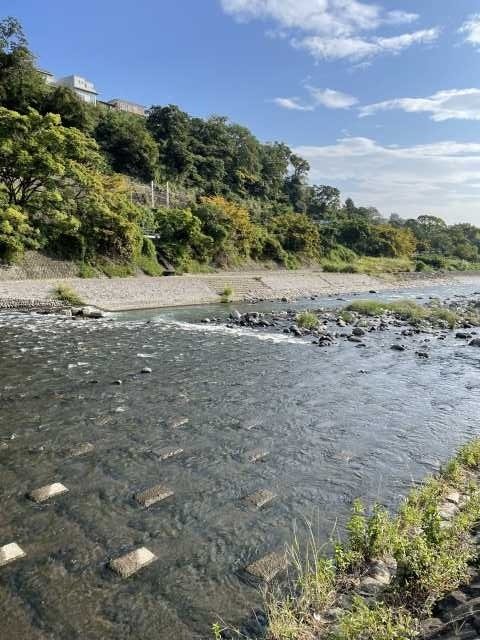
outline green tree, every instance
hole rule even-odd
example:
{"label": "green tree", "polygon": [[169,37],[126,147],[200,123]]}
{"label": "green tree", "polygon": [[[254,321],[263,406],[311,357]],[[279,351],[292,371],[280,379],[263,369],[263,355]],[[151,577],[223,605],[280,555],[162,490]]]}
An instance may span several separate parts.
{"label": "green tree", "polygon": [[40,108],[46,91],[46,85],[41,75],[35,67],[35,59],[29,48],[20,23],[14,17],[8,17],[0,21],[0,106],[25,113],[31,107]]}
{"label": "green tree", "polygon": [[94,107],[86,104],[77,96],[73,90],[68,87],[62,86],[59,86],[48,89],[41,104],[41,113],[45,114],[49,113],[60,114],[63,126],[74,127],[84,132],[89,133],[93,130],[97,113]]}
{"label": "green tree", "polygon": [[94,132],[94,136],[101,149],[104,153],[112,169],[116,172],[125,174],[142,181],[148,181],[153,180],[158,171],[158,148],[146,127],[144,119],[135,115],[109,110],[105,110],[100,113],[97,125]]}
{"label": "green tree", "polygon": [[190,149],[190,117],[175,105],[163,106],[153,106],[149,111],[147,119],[147,127],[158,145],[159,151],[159,160],[163,178],[167,180],[181,181],[189,175],[193,166],[193,155]]}
{"label": "green tree", "polygon": [[314,185],[309,189],[308,210],[308,214],[313,220],[320,221],[331,219],[335,219],[338,215],[341,206],[339,189],[328,185]]}
{"label": "green tree", "polygon": [[0,183],[6,207],[18,208],[27,217],[24,222],[35,231],[42,246],[53,250],[60,249],[71,257],[82,257],[99,254],[130,260],[140,248],[141,236],[137,222],[141,211],[130,203],[121,177],[104,175],[105,166],[95,141],[74,128],[62,127],[59,115],[49,114],[43,116],[31,109],[24,115],[0,107]]}

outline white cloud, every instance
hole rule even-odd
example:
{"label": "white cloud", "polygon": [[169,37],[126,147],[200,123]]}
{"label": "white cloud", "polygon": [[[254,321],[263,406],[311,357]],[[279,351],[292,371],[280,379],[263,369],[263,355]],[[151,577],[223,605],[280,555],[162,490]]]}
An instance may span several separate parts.
{"label": "white cloud", "polygon": [[315,108],[311,105],[302,105],[299,98],[295,97],[287,98],[277,97],[272,101],[278,106],[285,109],[290,110],[307,111],[311,111]]}
{"label": "white cloud", "polygon": [[480,14],[478,13],[470,16],[468,20],[463,24],[459,31],[459,32],[465,36],[465,41],[476,46],[480,44]]}
{"label": "white cloud", "polygon": [[460,143],[448,141],[424,145],[404,146],[384,146],[369,138],[341,138],[334,144],[326,146],[300,146],[293,151],[308,160],[311,166],[311,181],[320,184],[332,184],[341,188],[345,197],[350,196],[360,204],[377,206],[386,216],[393,211],[409,217],[428,212],[436,213],[452,222],[466,220],[480,225],[480,143]]}
{"label": "white cloud", "polygon": [[316,104],[323,106],[330,109],[347,109],[358,103],[357,98],[345,93],[327,88],[325,89],[321,89],[309,86],[308,88]]}
{"label": "white cloud", "polygon": [[383,53],[397,54],[415,44],[432,44],[439,36],[441,31],[437,28],[427,29],[392,37],[379,37],[367,39],[356,37],[347,37],[331,38],[319,36],[310,36],[292,40],[293,46],[307,50],[316,60],[336,60],[347,59],[354,62],[367,60]]}
{"label": "white cloud", "polygon": [[310,94],[310,98],[308,102],[302,102],[300,98],[296,97],[278,97],[273,100],[274,103],[281,107],[289,110],[312,111],[316,109],[316,107],[321,106],[331,109],[347,109],[357,104],[358,102],[357,98],[345,93],[327,88],[323,89],[307,85],[306,88]]}
{"label": "white cloud", "polygon": [[289,36],[292,46],[308,51],[314,58],[327,60],[344,59],[357,62],[368,59],[383,53],[397,53],[416,43],[430,43],[438,38],[440,31],[436,28],[406,33],[393,37],[384,37],[364,34],[372,33],[384,25],[396,25],[409,24],[418,19],[419,15],[399,10],[387,11],[377,5],[355,0],[219,0],[225,12],[241,21],[258,19],[272,21],[284,37]]}
{"label": "white cloud", "polygon": [[451,119],[468,120],[480,120],[480,89],[474,88],[467,89],[456,89],[440,91],[429,97],[423,98],[400,98],[381,102],[365,106],[360,108],[360,117],[370,116],[378,112],[397,109],[412,113],[429,113],[432,120],[439,122]]}

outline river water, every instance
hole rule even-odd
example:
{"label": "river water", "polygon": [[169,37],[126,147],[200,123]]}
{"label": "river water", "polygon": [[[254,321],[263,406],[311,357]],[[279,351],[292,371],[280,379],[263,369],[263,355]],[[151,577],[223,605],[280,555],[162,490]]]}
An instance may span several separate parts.
{"label": "river water", "polygon": [[[402,353],[391,351],[392,332],[369,336],[367,349],[348,343],[322,350],[306,341],[277,334],[199,324],[203,316],[225,316],[228,308],[221,306],[117,314],[100,321],[75,321],[52,316],[0,315],[0,546],[16,540],[28,556],[0,569],[0,619],[8,621],[8,640],[52,639],[59,640],[178,640],[210,637],[209,628],[218,617],[238,625],[261,600],[257,587],[244,580],[241,568],[292,540],[294,525],[310,520],[320,540],[327,540],[346,520],[354,497],[395,507],[414,482],[435,470],[458,445],[479,433],[480,352],[449,335],[445,341],[430,340],[428,361],[415,357],[413,349]],[[106,569],[108,561],[138,546],[147,546],[159,560],[126,581]],[[160,482],[174,490],[175,497],[144,510],[132,499],[135,493]],[[56,481],[64,483],[70,492],[39,506],[24,497],[29,490]],[[272,490],[278,497],[261,511],[249,507],[241,498],[261,488]],[[480,287],[480,280],[436,290],[441,294],[471,293]],[[151,451],[163,447],[183,448],[183,456],[161,462]],[[79,458],[67,455],[68,449],[85,441],[93,444],[96,450]],[[249,462],[251,450],[269,451],[263,462]],[[297,307],[341,304],[330,299],[299,303]],[[189,418],[182,427],[171,425],[179,417]],[[410,297],[433,292],[413,290]],[[138,373],[147,365],[153,373]]]}

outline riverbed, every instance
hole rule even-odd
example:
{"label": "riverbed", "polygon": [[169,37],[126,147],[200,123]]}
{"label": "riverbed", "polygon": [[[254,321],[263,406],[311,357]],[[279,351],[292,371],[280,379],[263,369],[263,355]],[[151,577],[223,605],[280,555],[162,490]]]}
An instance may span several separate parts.
{"label": "riverbed", "polygon": [[[15,541],[26,551],[26,557],[0,569],[0,611],[10,640],[111,640],[157,640],[209,638],[211,624],[219,618],[238,626],[262,600],[257,586],[244,578],[243,567],[292,541],[295,525],[301,532],[307,519],[321,541],[342,530],[354,497],[395,507],[414,482],[437,469],[459,444],[479,434],[480,352],[449,334],[444,341],[421,335],[415,340],[428,340],[429,359],[418,359],[412,350],[402,353],[389,349],[393,335],[372,335],[365,349],[348,343],[322,350],[305,340],[271,332],[201,323],[205,317],[226,317],[231,307],[220,305],[112,314],[101,320],[74,320],[58,316],[0,314],[0,545]],[[124,581],[107,568],[108,561],[139,546],[147,546],[159,559],[132,577]],[[471,294],[480,288],[480,280],[408,292],[410,297]],[[160,482],[175,492],[174,497],[142,510],[132,496]],[[58,480],[70,491],[39,506],[24,497],[31,490]],[[262,509],[255,509],[242,498],[260,489],[270,489],[277,497]],[[344,296],[299,301],[294,308],[343,305],[351,298]],[[282,309],[281,302],[236,306],[241,310]],[[183,449],[183,454],[163,461],[154,452],[168,448]],[[71,456],[71,449],[87,441],[95,448],[83,456]],[[406,297],[394,291],[381,293],[387,298]],[[252,451],[266,454],[254,463]]]}

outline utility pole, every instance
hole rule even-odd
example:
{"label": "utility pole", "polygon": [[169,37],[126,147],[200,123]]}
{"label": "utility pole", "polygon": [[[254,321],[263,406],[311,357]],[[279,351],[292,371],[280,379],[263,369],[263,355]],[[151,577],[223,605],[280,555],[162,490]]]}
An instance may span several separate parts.
{"label": "utility pole", "polygon": [[170,208],[170,192],[169,181],[167,181],[166,186],[166,207],[169,208]]}
{"label": "utility pole", "polygon": [[152,179],[151,184],[151,207],[154,208],[155,208],[155,197],[154,186],[154,182]]}

